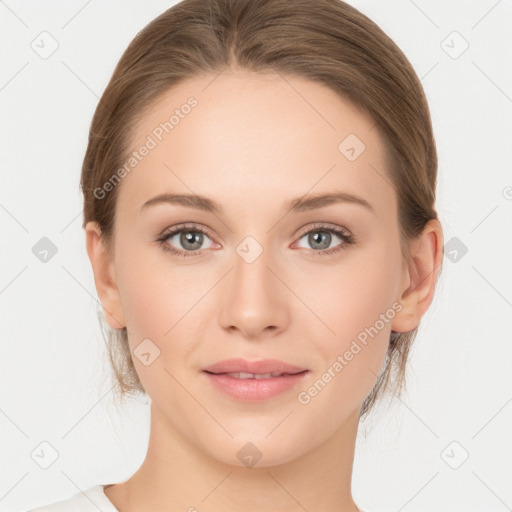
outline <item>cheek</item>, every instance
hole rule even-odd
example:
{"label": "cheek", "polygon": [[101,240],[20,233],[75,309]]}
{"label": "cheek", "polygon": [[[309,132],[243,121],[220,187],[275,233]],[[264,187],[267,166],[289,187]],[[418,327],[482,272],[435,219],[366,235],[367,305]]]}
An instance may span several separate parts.
{"label": "cheek", "polygon": [[179,304],[179,293],[181,289],[177,276],[165,275],[165,268],[154,259],[158,249],[152,246],[146,246],[139,240],[130,238],[129,230],[119,227],[119,235],[116,241],[116,254],[120,255],[116,260],[116,278],[129,334],[131,351],[144,339],[149,338],[159,347],[165,334],[176,322],[175,313],[180,311]]}
{"label": "cheek", "polygon": [[[392,321],[399,306],[395,299],[400,279],[400,261],[399,250],[390,243],[383,241],[372,246],[372,250],[366,250],[352,256],[335,270],[325,271],[304,283],[302,290],[305,301],[329,329],[322,327],[323,335],[315,337],[317,349],[320,353],[324,368],[319,371],[329,371],[336,374],[336,383],[332,388],[334,393],[344,389],[344,394],[349,390],[358,398],[363,398],[372,388],[382,367],[388,347]],[[316,286],[312,288],[313,280]],[[336,367],[332,368],[337,361]]]}
{"label": "cheek", "polygon": [[[190,308],[189,301],[184,298],[187,293],[187,287],[181,276],[162,265],[150,260],[152,255],[143,249],[131,251],[127,257],[120,258],[116,271],[122,303],[128,330],[129,345],[136,371],[145,390],[154,401],[173,393],[172,380],[166,370],[174,374],[173,361],[185,358],[186,345],[175,342],[182,337],[187,318],[186,313]],[[169,349],[172,342],[172,355]]]}
{"label": "cheek", "polygon": [[[212,279],[201,279],[201,272],[196,265],[181,266],[172,262],[164,251],[153,246],[133,249],[142,243],[135,241],[129,243],[125,242],[125,252],[127,256],[120,259],[116,266],[116,270],[123,308],[129,333],[130,345],[132,352],[144,339],[149,338],[158,348],[164,357],[171,343],[175,356],[181,345],[175,340],[190,340],[194,333],[191,329],[196,326],[204,306],[208,299],[204,297],[205,293],[211,286]],[[119,243],[119,254],[123,254],[123,244]],[[127,251],[128,246],[132,247],[131,251]]]}

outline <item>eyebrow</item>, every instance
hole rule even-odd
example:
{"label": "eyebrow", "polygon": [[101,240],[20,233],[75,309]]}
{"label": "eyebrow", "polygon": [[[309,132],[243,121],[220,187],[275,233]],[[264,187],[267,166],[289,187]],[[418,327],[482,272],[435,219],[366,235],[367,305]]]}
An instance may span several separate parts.
{"label": "eyebrow", "polygon": [[[283,210],[298,213],[322,208],[333,204],[344,203],[354,204],[362,206],[374,213],[376,212],[371,205],[362,197],[344,192],[331,192],[333,193],[315,194],[311,194],[290,200],[284,203]],[[215,214],[222,214],[224,211],[223,207],[217,202],[209,198],[195,194],[180,194],[164,193],[151,198],[142,205],[141,210],[142,211],[151,206],[159,204],[172,204],[214,213]]]}

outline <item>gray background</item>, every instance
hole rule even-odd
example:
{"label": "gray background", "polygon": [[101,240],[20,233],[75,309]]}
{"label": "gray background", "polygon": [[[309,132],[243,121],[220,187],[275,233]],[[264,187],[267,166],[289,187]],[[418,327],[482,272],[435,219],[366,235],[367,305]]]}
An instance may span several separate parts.
{"label": "gray background", "polygon": [[[95,484],[120,482],[135,472],[146,455],[149,405],[142,398],[119,409],[113,405],[109,367],[97,319],[96,293],[81,226],[81,197],[78,184],[89,124],[98,101],[124,48],[145,24],[176,2],[111,0],[25,2],[0,0],[0,119],[0,215],[2,254],[0,277],[1,334],[0,469],[0,511],[20,511],[68,497]],[[512,342],[509,325],[512,317],[511,235],[512,203],[511,139],[512,131],[512,1],[354,1],[350,3],[377,22],[403,50],[420,76],[429,100],[439,152],[438,211],[445,230],[446,251],[445,266],[434,302],[421,324],[408,369],[408,392],[398,401],[382,404],[360,428],[355,458],[353,492],[356,502],[367,511],[503,511],[512,509]],[[44,236],[58,248],[43,263],[32,250]],[[52,449],[59,456],[46,470],[40,466],[51,462]]]}

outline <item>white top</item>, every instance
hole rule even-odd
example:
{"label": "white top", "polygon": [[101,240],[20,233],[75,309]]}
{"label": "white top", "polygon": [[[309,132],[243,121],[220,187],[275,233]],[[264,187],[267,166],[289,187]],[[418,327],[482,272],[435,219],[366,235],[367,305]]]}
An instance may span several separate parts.
{"label": "white top", "polygon": [[83,492],[80,492],[68,499],[61,501],[28,511],[27,512],[108,512],[119,512],[108,498],[104,492],[104,488],[112,484],[107,484],[103,485],[97,485]]}

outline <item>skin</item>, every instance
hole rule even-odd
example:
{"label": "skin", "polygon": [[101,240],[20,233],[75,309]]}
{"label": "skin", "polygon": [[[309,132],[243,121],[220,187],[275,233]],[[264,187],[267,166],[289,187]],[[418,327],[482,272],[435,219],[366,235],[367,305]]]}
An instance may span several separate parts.
{"label": "skin", "polygon": [[[416,328],[431,302],[442,255],[442,230],[438,221],[431,221],[410,246],[411,260],[401,257],[396,195],[386,174],[384,145],[372,121],[325,86],[300,78],[228,69],[219,75],[198,76],[165,93],[139,120],[131,144],[135,151],[155,128],[193,95],[199,103],[119,184],[112,252],[107,252],[97,225],[90,221],[85,228],[88,254],[93,268],[96,287],[109,324],[116,329],[127,325],[131,352],[147,337],[161,353],[148,367],[133,357],[138,375],[151,400],[151,427],[147,456],[138,471],[126,482],[106,487],[105,494],[121,512],[150,510],[260,511],[287,512],[308,510],[357,511],[351,492],[352,470],[360,407],[374,385],[384,361],[391,330],[402,332]],[[300,387],[258,403],[239,402],[216,390],[200,369],[231,356],[251,359],[276,358],[309,370]],[[307,390],[350,346],[356,337],[396,303],[403,307],[306,406],[297,401],[298,392]],[[187,222],[207,229],[198,255],[183,258],[164,251],[156,240],[165,229]],[[283,212],[283,204],[291,199],[336,190],[364,197],[374,211],[347,201],[300,213]],[[140,210],[145,201],[164,192],[204,195],[222,204],[222,215],[165,203]],[[332,232],[328,248],[342,248],[333,254],[316,255],[323,247],[306,236],[320,222],[348,230],[357,241],[349,245]],[[355,161],[350,161],[337,149],[341,141],[352,132],[367,146]],[[249,234],[264,248],[259,257],[249,264],[235,250]],[[254,467],[245,467],[236,454],[247,442],[253,443],[263,455]],[[178,234],[165,243],[185,251]]]}

